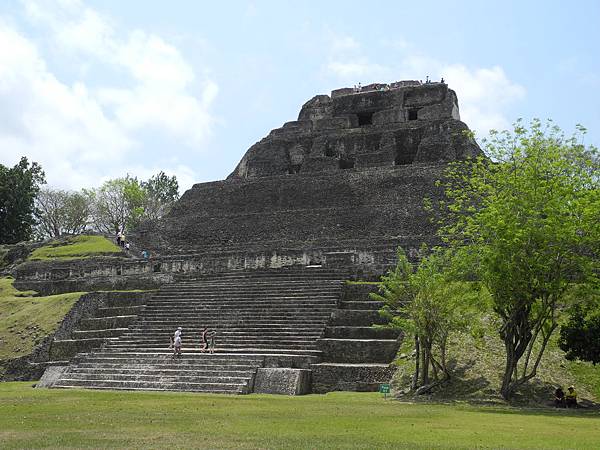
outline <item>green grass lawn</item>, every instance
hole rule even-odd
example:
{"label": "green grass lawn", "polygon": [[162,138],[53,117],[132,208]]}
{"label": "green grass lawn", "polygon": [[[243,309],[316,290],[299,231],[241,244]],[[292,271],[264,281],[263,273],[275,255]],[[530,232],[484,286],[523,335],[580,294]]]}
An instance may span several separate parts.
{"label": "green grass lawn", "polygon": [[12,286],[13,278],[0,278],[0,360],[8,358],[14,358],[28,354],[43,338],[55,330],[65,315],[83,293],[71,293],[40,297],[33,297],[35,291],[18,291]]}
{"label": "green grass lawn", "polygon": [[92,235],[81,235],[61,240],[54,241],[49,244],[34,250],[28,259],[33,260],[65,259],[87,258],[85,257],[108,255],[121,252],[121,249],[116,244],[102,236]]}
{"label": "green grass lawn", "polygon": [[258,395],[232,396],[178,393],[75,391],[31,389],[31,383],[0,383],[0,447],[4,449],[43,448],[347,448],[379,449],[384,448],[560,448],[595,449],[600,442],[600,415],[591,412],[559,410],[530,410],[433,404],[413,404],[383,399],[379,393],[335,393],[294,397]]}

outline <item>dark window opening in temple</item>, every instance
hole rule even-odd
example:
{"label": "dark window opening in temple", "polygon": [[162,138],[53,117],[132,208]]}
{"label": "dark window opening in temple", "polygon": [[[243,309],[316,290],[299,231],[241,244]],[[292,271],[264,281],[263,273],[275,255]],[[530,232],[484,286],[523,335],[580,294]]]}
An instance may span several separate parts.
{"label": "dark window opening in temple", "polygon": [[340,158],[339,163],[339,168],[342,169],[349,169],[354,168],[354,159],[352,158]]}
{"label": "dark window opening in temple", "polygon": [[358,117],[358,124],[360,127],[373,124],[372,123],[373,113],[371,112],[369,113],[361,113],[357,115]]}
{"label": "dark window opening in temple", "polygon": [[325,156],[327,157],[331,157],[335,156],[335,152],[333,147],[330,145],[326,145],[325,150]]}
{"label": "dark window opening in temple", "polygon": [[417,116],[418,110],[409,110],[408,113],[408,121],[417,120],[418,117]]}
{"label": "dark window opening in temple", "polygon": [[290,166],[288,170],[288,174],[296,174],[300,172],[301,164],[294,164]]}
{"label": "dark window opening in temple", "polygon": [[408,154],[398,154],[395,159],[395,165],[403,165],[412,164],[413,160],[413,156]]}

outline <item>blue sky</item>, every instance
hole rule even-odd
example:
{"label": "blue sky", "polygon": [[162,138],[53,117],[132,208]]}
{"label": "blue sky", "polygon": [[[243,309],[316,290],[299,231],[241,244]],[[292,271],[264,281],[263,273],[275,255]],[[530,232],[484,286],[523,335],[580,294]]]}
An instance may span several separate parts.
{"label": "blue sky", "polygon": [[98,186],[105,180],[129,173],[144,179],[160,170],[177,175],[183,190],[198,182],[223,179],[231,172],[248,147],[285,122],[296,118],[301,105],[314,95],[352,84],[443,77],[458,94],[462,119],[482,137],[491,128],[505,128],[517,118],[552,118],[568,132],[579,122],[588,128],[587,143],[600,145],[600,1],[461,2],[267,1],[241,2],[109,0],[84,2],[79,0],[7,1],[0,3],[0,163],[11,166],[23,155],[43,164],[50,186],[73,189]]}

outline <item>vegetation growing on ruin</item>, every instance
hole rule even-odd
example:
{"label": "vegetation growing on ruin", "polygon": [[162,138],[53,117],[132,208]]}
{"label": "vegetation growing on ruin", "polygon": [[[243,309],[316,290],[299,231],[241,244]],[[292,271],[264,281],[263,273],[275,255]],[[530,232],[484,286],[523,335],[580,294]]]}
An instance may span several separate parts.
{"label": "vegetation growing on ruin", "polygon": [[580,411],[519,409],[500,407],[478,407],[465,405],[413,404],[384,400],[381,394],[338,392],[321,395],[296,396],[250,395],[242,397],[210,394],[138,392],[114,392],[31,389],[31,383],[2,383],[0,387],[0,404],[10,414],[0,414],[0,441],[5,449],[28,448],[309,448],[509,448],[595,448],[600,440],[600,416]]}
{"label": "vegetation growing on ruin", "polygon": [[[430,391],[428,396],[409,397],[413,399],[443,401],[467,401],[477,403],[486,403],[505,404],[499,389],[502,378],[504,359],[504,346],[497,332],[499,320],[491,315],[473,311],[473,322],[479,324],[478,328],[470,332],[457,332],[450,337],[448,345],[448,364],[452,371],[452,377],[445,383]],[[576,386],[580,400],[597,402],[600,398],[600,367],[587,362],[565,360],[565,354],[557,345],[558,334],[551,339],[541,360],[536,378],[519,389],[511,400],[512,405],[524,405],[547,406],[552,399],[552,395],[556,386],[561,385],[563,389],[572,384]],[[400,356],[395,362],[398,368],[393,381],[393,386],[400,398],[407,399],[415,366],[413,354],[414,342],[405,339],[399,351]]]}
{"label": "vegetation growing on ruin", "polygon": [[600,180],[597,175],[598,168],[597,149],[580,144],[585,130],[578,126],[578,134],[568,137],[549,121],[545,124],[534,119],[528,128],[517,120],[512,131],[490,132],[490,138],[485,144],[486,152],[493,162],[485,158],[451,164],[445,175],[444,187],[447,201],[440,204],[447,220],[439,233],[454,253],[455,259],[464,270],[462,276],[479,280],[486,288],[492,299],[491,309],[499,320],[497,330],[505,346],[505,362],[500,391],[505,399],[512,397],[518,389],[536,377],[544,353],[558,327],[561,312],[569,303],[568,291],[575,286],[592,285],[597,282],[598,266],[597,248],[600,241],[600,231],[597,218],[600,205]]}
{"label": "vegetation growing on ruin", "polygon": [[93,235],[82,235],[78,236],[63,239],[55,240],[48,244],[33,251],[28,260],[68,259],[72,259],[85,258],[95,256],[110,255],[121,252],[121,249],[114,243],[103,236]]}
{"label": "vegetation growing on ruin", "polygon": [[13,278],[0,278],[0,360],[22,356],[30,353],[41,340],[56,329],[65,315],[82,294],[81,292],[55,295],[40,297],[35,297],[35,291],[19,291],[13,287]]}
{"label": "vegetation growing on ruin", "polygon": [[405,339],[414,343],[416,356],[411,384],[411,389],[422,394],[451,378],[453,370],[448,366],[447,353],[448,343],[453,334],[470,328],[476,313],[474,306],[479,300],[479,292],[471,287],[470,283],[453,280],[444,269],[446,262],[443,253],[433,253],[422,258],[418,264],[411,264],[403,250],[398,247],[397,256],[398,261],[395,268],[382,277],[378,292],[371,293],[370,297],[374,300],[383,302],[384,306],[380,311],[381,315],[389,320],[387,327],[396,328],[405,332]]}

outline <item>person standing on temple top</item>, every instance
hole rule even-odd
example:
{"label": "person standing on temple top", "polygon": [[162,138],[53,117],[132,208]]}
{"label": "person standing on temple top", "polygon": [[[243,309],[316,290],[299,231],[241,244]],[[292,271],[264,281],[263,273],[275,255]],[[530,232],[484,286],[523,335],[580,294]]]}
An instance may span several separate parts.
{"label": "person standing on temple top", "polygon": [[121,233],[118,230],[115,235],[115,241],[118,246],[120,246]]}
{"label": "person standing on temple top", "polygon": [[121,242],[121,247],[125,248],[125,239],[126,241],[124,231],[123,229],[121,232],[121,239],[120,244]]}
{"label": "person standing on temple top", "polygon": [[358,93],[359,92],[363,91],[362,90],[362,87],[360,81],[357,86]]}
{"label": "person standing on temple top", "polygon": [[445,83],[444,79],[442,76],[441,81],[442,84]]}

